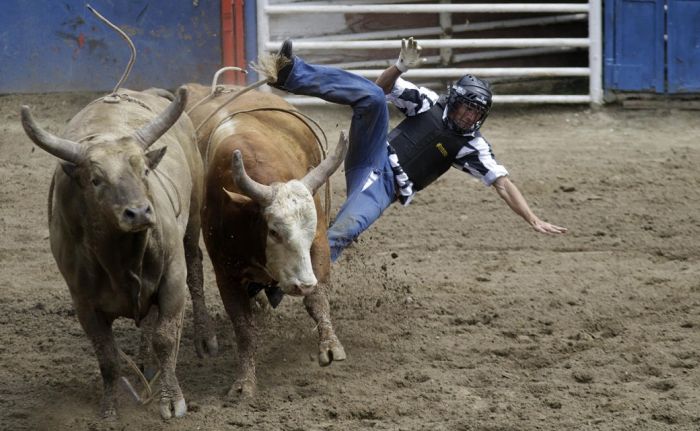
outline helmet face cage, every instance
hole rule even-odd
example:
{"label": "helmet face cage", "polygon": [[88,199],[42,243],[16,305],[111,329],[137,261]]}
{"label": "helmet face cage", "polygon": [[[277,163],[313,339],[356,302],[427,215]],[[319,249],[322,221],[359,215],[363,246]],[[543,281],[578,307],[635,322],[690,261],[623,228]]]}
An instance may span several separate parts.
{"label": "helmet face cage", "polygon": [[[471,133],[479,129],[486,119],[489,113],[492,101],[492,95],[489,84],[471,75],[466,75],[449,88],[447,104],[447,124],[454,130],[460,133]],[[458,105],[463,105],[468,109],[480,113],[478,118],[471,127],[465,129],[458,126],[450,117]]]}

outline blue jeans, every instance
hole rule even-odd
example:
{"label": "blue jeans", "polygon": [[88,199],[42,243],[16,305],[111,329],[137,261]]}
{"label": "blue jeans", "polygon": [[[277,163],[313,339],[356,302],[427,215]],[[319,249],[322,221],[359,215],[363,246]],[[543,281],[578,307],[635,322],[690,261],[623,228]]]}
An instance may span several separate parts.
{"label": "blue jeans", "polygon": [[330,102],[351,106],[353,111],[349,137],[349,148],[345,160],[345,172],[347,196],[327,234],[331,251],[331,259],[334,263],[346,247],[374,222],[395,199],[395,186],[393,174],[389,161],[387,146],[387,134],[389,119],[385,96],[381,88],[365,78],[337,68],[308,64],[295,56],[293,67],[283,87],[291,93],[318,97]]}

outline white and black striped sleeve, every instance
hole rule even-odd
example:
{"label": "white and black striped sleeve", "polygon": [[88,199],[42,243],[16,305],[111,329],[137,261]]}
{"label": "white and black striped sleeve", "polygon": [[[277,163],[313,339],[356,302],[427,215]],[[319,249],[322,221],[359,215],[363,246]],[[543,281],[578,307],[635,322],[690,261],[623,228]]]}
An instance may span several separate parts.
{"label": "white and black striped sleeve", "polygon": [[399,77],[390,93],[386,95],[386,99],[393,104],[402,112],[407,116],[413,116],[429,110],[435,103],[438,99],[438,95],[430,89],[423,87],[418,87],[414,84]]}
{"label": "white and black striped sleeve", "polygon": [[506,168],[498,163],[495,158],[490,145],[479,132],[474,137],[467,142],[459,151],[453,163],[453,166],[466,172],[482,181],[486,186],[490,186],[495,182],[497,178],[508,175]]}

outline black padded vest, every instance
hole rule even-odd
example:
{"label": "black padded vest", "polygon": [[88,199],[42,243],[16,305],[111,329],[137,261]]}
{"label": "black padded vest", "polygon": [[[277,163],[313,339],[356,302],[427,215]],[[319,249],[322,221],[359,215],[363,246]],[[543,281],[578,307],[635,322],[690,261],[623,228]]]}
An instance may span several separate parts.
{"label": "black padded vest", "polygon": [[442,96],[431,109],[415,116],[407,117],[388,135],[388,142],[397,154],[400,165],[413,183],[415,190],[421,190],[434,181],[448,170],[468,137],[459,135],[447,128],[442,119],[445,104],[445,100]]}

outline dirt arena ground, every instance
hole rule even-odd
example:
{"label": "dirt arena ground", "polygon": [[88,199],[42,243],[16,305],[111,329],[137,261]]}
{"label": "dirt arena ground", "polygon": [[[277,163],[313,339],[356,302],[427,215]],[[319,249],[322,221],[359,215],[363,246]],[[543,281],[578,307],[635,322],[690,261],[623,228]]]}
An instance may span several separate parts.
{"label": "dirt arena ground", "polygon": [[[209,261],[205,266],[207,297],[221,346],[219,357],[199,360],[194,353],[189,308],[177,371],[190,409],[185,418],[164,423],[153,405],[138,408],[123,392],[120,396],[120,422],[105,424],[96,419],[102,383],[93,351],[73,312],[69,294],[49,251],[45,201],[55,160],[32,145],[22,132],[18,117],[20,103],[30,104],[39,123],[56,133],[94,94],[57,95],[0,97],[0,429],[81,430],[565,430],[700,430],[700,156],[698,111],[634,111],[611,107],[596,112],[584,107],[496,108],[483,131],[538,215],[571,230],[565,237],[538,235],[508,209],[494,192],[454,169],[406,208],[394,207],[333,266],[332,314],[349,359],[322,369],[316,362],[317,334],[299,299],[286,298],[277,310],[260,313],[259,391],[253,402],[241,404],[223,397],[233,378],[235,347],[232,327],[219,298]],[[332,144],[349,121],[348,110],[326,108],[305,110],[323,123]],[[120,320],[115,327],[119,343],[127,352],[135,353],[138,333],[131,321]],[[336,173],[334,207],[341,203],[342,175]]]}

